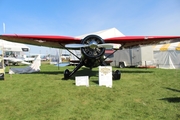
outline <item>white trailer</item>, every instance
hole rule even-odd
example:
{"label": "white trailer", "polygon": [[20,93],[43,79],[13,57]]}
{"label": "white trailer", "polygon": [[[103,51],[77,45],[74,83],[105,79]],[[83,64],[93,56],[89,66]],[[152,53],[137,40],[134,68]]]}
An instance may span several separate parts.
{"label": "white trailer", "polygon": [[19,57],[23,57],[24,56],[24,52],[29,52],[30,49],[27,45],[19,43],[11,42],[10,42],[3,40],[0,39],[0,48],[1,46],[4,52],[4,56],[9,57],[7,56],[12,56],[12,54],[14,58],[14,56]]}
{"label": "white trailer", "polygon": [[152,46],[143,46],[139,47],[136,47],[129,49],[118,50],[114,55],[113,59],[112,57],[113,63],[111,63],[112,66],[121,67],[139,66],[141,67],[144,66],[149,66],[154,64],[153,50]]}

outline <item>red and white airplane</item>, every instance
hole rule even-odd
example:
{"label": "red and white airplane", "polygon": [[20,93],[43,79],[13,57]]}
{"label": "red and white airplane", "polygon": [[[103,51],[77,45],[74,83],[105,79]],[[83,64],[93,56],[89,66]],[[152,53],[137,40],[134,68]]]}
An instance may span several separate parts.
{"label": "red and white airplane", "polygon": [[[50,47],[59,48],[63,48],[68,50],[71,49],[80,49],[82,54],[81,58],[77,57],[80,61],[80,62],[72,72],[70,72],[67,68],[64,73],[64,78],[67,79],[71,77],[76,71],[84,65],[85,66],[91,68],[105,65],[105,62],[103,62],[107,59],[105,58],[104,57],[105,50],[111,48],[115,50],[115,51],[124,48],[130,48],[135,46],[144,45],[158,44],[159,42],[169,40],[175,40],[179,39],[180,42],[180,36],[128,36],[114,37],[103,39],[100,36],[96,35],[88,35],[82,39],[68,36],[40,35],[20,35],[15,34],[11,35],[0,35],[0,39],[3,39],[8,41],[22,43],[34,45]],[[114,73],[119,72],[118,70]]]}

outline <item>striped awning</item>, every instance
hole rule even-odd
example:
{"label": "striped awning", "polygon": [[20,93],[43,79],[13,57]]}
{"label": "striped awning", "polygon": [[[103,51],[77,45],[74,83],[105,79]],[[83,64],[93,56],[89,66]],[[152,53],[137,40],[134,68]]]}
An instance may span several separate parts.
{"label": "striped awning", "polygon": [[166,44],[158,45],[153,46],[153,50],[156,51],[161,51],[174,50],[180,51],[180,42],[176,42],[174,43],[170,43]]}

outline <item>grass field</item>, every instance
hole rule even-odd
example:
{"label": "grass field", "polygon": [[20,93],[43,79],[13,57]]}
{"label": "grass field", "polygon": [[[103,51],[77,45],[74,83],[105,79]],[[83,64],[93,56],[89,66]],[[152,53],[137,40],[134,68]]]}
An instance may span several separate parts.
{"label": "grass field", "polygon": [[[96,68],[91,71],[85,68],[81,68],[76,75],[90,75],[90,87],[80,86],[75,86],[74,75],[69,81],[62,80],[63,76],[63,71],[67,68],[60,68],[60,70],[55,66],[46,64],[42,64],[40,73],[28,74],[16,74],[11,76],[6,72],[5,79],[0,81],[0,120],[17,120],[15,119],[24,120],[48,120],[52,119],[65,120],[69,119],[72,120],[117,120],[121,119],[126,120],[180,120],[180,70],[149,69],[144,69],[130,68],[120,69],[122,72],[122,76],[121,80],[113,81],[113,87],[111,88],[102,87],[98,86],[98,69]],[[67,67],[71,70],[75,67],[72,66]],[[9,71],[7,67],[5,71]],[[112,69],[118,69],[117,67]]]}

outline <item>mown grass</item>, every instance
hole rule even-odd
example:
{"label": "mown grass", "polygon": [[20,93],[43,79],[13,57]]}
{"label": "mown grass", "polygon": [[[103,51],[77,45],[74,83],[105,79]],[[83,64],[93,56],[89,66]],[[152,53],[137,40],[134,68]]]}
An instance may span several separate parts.
{"label": "mown grass", "polygon": [[[5,80],[0,82],[0,119],[3,120],[25,119],[30,120],[51,119],[68,120],[66,119],[77,120],[97,120],[101,119],[106,120],[117,120],[121,119],[128,120],[158,120],[162,119],[171,120],[176,120],[180,119],[180,70],[149,69],[144,69],[130,68],[120,69],[122,72],[122,76],[121,80],[113,81],[113,87],[111,88],[102,87],[98,86],[98,69],[96,68],[91,71],[85,68],[81,68],[75,75],[90,75],[90,87],[78,86],[80,87],[75,86],[74,75],[69,81],[63,80],[63,72],[67,67],[58,69],[58,68],[52,65],[42,64],[40,73],[28,74],[16,74],[11,76],[8,74],[5,75]],[[74,66],[69,66],[69,70],[73,70]],[[118,69],[117,67],[112,69]]]}

